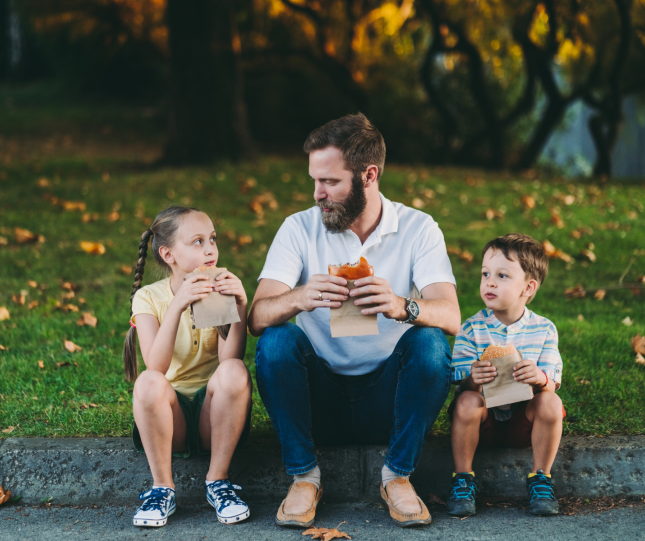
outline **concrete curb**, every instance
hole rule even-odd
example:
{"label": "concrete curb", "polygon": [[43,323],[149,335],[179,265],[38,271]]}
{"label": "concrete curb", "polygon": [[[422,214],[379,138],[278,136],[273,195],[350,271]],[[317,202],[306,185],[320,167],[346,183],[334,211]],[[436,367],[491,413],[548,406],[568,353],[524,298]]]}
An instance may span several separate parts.
{"label": "concrete curb", "polygon": [[[0,485],[21,496],[24,504],[39,504],[45,497],[62,504],[109,503],[113,504],[136,503],[139,492],[150,488],[151,478],[145,455],[136,452],[128,438],[86,438],[78,439],[10,438],[0,443]],[[608,438],[564,437],[554,467],[557,494],[585,497],[625,495],[645,495],[645,436],[617,436]],[[318,451],[326,502],[379,501],[380,472],[387,452],[387,446],[322,447]],[[241,495],[248,500],[279,501],[285,496],[291,481],[282,465],[279,443],[275,439],[253,437],[236,453],[231,469],[231,480],[245,487]],[[532,465],[531,449],[501,449],[481,450],[476,457],[474,467],[484,495],[526,496],[525,478]],[[425,499],[430,492],[447,498],[453,465],[449,441],[445,439],[429,439],[425,446],[422,459],[412,478],[418,493]],[[173,470],[179,501],[183,503],[204,501],[204,477],[208,468],[208,456],[173,460]]]}

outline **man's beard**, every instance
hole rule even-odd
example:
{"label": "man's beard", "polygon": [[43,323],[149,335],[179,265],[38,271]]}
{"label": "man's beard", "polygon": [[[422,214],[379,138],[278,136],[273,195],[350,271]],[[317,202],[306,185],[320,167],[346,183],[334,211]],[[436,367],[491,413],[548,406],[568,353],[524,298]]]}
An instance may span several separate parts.
{"label": "man's beard", "polygon": [[[352,179],[352,188],[348,196],[340,203],[331,202],[326,200],[320,200],[315,204],[321,209],[321,216],[323,224],[330,233],[341,233],[347,230],[360,216],[365,211],[367,201],[361,173],[354,175]],[[326,212],[322,209],[331,209],[331,212]]]}

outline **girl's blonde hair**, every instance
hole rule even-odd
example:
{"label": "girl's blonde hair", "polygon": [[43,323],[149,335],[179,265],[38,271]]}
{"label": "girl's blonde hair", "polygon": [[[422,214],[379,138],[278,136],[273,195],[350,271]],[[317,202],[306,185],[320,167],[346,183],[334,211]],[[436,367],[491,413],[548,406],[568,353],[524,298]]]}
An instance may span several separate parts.
{"label": "girl's blonde hair", "polygon": [[[135,294],[141,287],[148,247],[149,240],[152,236],[152,244],[153,256],[164,272],[170,274],[171,270],[168,264],[164,261],[159,253],[159,248],[163,246],[169,247],[173,245],[182,219],[187,215],[193,212],[203,212],[194,207],[171,206],[158,214],[150,227],[142,234],[139,246],[139,256],[135,272],[135,277],[130,299],[131,309],[129,314],[132,318],[132,304]],[[136,330],[132,325],[126,336],[123,352],[124,369],[127,381],[135,381],[138,375],[137,357]]]}

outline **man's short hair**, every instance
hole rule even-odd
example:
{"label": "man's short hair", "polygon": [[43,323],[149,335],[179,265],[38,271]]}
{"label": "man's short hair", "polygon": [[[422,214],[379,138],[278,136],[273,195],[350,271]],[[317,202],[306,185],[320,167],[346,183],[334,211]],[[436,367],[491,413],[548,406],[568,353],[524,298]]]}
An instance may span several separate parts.
{"label": "man's short hair", "polygon": [[386,153],[386,149],[383,137],[378,130],[362,113],[347,115],[332,121],[312,131],[307,138],[304,144],[304,151],[308,154],[314,151],[323,149],[331,146],[341,150],[346,168],[356,175],[365,171],[369,165],[376,165],[378,169],[377,181],[379,180],[383,172]]}
{"label": "man's short hair", "polygon": [[[541,244],[530,236],[518,233],[509,233],[509,234],[496,238],[488,242],[482,251],[482,259],[489,249],[500,250],[507,259],[513,261],[517,260],[525,273],[527,279],[535,279],[540,287],[544,281],[548,272],[548,267],[549,263],[548,258]],[[535,294],[529,298],[529,302],[534,298]]]}

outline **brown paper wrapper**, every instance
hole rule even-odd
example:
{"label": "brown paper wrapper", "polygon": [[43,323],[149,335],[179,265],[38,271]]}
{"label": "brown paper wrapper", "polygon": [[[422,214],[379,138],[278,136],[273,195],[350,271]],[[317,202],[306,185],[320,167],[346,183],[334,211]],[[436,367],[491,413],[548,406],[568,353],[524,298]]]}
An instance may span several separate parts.
{"label": "brown paper wrapper", "polygon": [[[361,310],[375,305],[364,305],[356,306],[354,302],[358,297],[348,297],[347,301],[341,301],[341,306],[338,308],[330,308],[330,321],[331,335],[333,338],[355,336],[378,335],[377,315],[362,315]],[[351,291],[355,288],[354,281],[348,280],[346,287]]]}
{"label": "brown paper wrapper", "polygon": [[[197,329],[217,327],[239,322],[241,321],[237,309],[234,296],[223,295],[213,290],[206,298],[191,303],[191,316]],[[216,277],[228,270],[225,268],[217,268],[215,267],[204,271],[196,270],[188,274],[184,279],[188,279],[197,274],[202,274],[208,276],[211,283],[215,282]]]}
{"label": "brown paper wrapper", "polygon": [[531,385],[515,381],[513,377],[513,367],[522,360],[521,354],[513,347],[513,352],[506,356],[489,359],[489,363],[497,369],[497,376],[490,382],[482,385],[483,392],[486,402],[486,408],[496,407],[523,401],[530,400],[533,398],[533,390]]}

